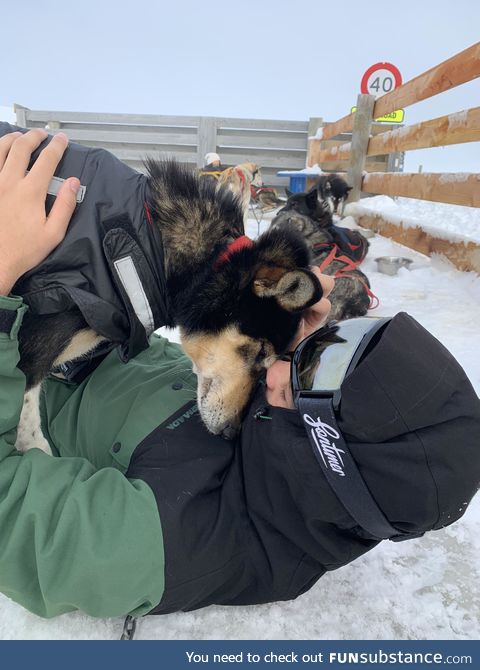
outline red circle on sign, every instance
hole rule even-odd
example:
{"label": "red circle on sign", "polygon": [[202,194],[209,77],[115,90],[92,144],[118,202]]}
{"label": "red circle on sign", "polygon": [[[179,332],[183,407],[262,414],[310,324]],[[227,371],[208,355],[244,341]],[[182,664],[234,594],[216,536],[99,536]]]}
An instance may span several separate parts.
{"label": "red circle on sign", "polygon": [[400,72],[396,66],[390,63],[384,62],[380,62],[373,65],[367,69],[362,78],[361,83],[361,93],[368,94],[368,80],[371,75],[376,71],[381,69],[388,70],[393,75],[395,82],[395,88],[399,87],[402,83],[402,78]]}

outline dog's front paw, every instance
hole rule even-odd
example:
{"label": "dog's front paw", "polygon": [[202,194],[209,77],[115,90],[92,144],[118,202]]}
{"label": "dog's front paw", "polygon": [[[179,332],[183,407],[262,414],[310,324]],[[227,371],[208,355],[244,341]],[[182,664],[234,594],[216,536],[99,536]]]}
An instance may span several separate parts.
{"label": "dog's front paw", "polygon": [[15,446],[18,451],[23,452],[36,447],[49,455],[53,455],[51,449],[41,430],[40,424],[39,399],[40,385],[36,386],[25,394],[23,406],[17,431],[17,437]]}

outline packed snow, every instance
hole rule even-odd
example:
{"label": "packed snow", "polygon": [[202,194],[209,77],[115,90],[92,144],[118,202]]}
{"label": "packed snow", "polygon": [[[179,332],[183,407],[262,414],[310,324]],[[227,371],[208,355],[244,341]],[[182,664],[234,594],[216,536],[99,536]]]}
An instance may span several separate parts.
{"label": "packed snow", "polygon": [[[386,542],[353,563],[322,578],[308,593],[291,602],[245,607],[212,607],[194,612],[144,618],[138,623],[136,639],[479,639],[480,632],[480,494],[463,517],[454,525],[421,538],[401,543]],[[478,353],[480,314],[480,278],[477,274],[459,272],[439,257],[431,259],[377,235],[372,239],[369,254],[362,267],[371,280],[373,292],[380,298],[380,304],[373,314],[390,315],[402,310],[409,312],[448,347],[467,371],[478,394],[480,390],[480,357]],[[30,614],[5,597],[0,595],[0,639],[119,639],[124,620],[95,620],[79,613],[68,614],[52,620],[43,620]],[[374,258],[385,255],[399,255],[413,259],[411,270],[402,269],[393,277],[377,273]],[[267,227],[270,221],[250,219],[247,232],[252,238]],[[444,216],[444,209],[438,205],[438,221]]]}
{"label": "packed snow", "polygon": [[[418,227],[433,236],[455,242],[471,242],[480,243],[480,209],[476,208],[401,197],[395,199],[382,195],[362,199],[358,202],[347,206],[346,214],[356,215],[367,214],[381,214],[384,219],[392,223],[406,227]],[[463,172],[454,175],[460,181],[463,177]]]}

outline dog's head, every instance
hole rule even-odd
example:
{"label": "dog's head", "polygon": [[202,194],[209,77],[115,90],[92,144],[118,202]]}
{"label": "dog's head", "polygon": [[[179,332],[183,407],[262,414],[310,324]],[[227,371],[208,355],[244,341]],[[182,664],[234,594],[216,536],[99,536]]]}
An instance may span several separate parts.
{"label": "dog's head", "polygon": [[151,196],[149,204],[155,224],[161,232],[167,279],[167,289],[173,322],[180,327],[184,349],[191,358],[198,375],[198,398],[201,415],[208,428],[215,433],[235,430],[239,425],[242,414],[256,380],[271,363],[287,349],[297,330],[303,310],[321,298],[321,287],[317,277],[309,269],[310,258],[308,248],[302,236],[294,230],[270,230],[254,242],[243,238],[243,215],[239,199],[226,187],[219,187],[196,177],[192,171],[173,162],[150,162],[147,166],[149,171]]}
{"label": "dog's head", "polygon": [[245,177],[249,184],[259,187],[263,185],[263,182],[260,167],[256,164],[252,162],[246,162],[236,166],[235,169],[243,171]]}
{"label": "dog's head", "polygon": [[286,191],[288,198],[286,205],[280,210],[278,214],[285,213],[294,213],[311,218],[321,226],[328,226],[332,224],[332,216],[333,206],[329,184],[326,182],[316,186],[306,193],[291,193],[287,188]]}
{"label": "dog's head", "polygon": [[214,433],[234,434],[239,428],[243,412],[256,382],[265,370],[286,351],[298,328],[303,311],[320,299],[322,293],[319,279],[309,270],[309,256],[306,245],[296,231],[273,229],[261,236],[257,241],[234,252],[216,267],[216,272],[199,280],[196,304],[179,316],[183,348],[193,362],[198,378],[198,403],[201,416],[208,429]]}
{"label": "dog's head", "polygon": [[332,175],[329,175],[328,179],[330,186],[331,195],[333,206],[333,213],[337,213],[342,214],[344,205],[348,197],[349,192],[353,189],[348,184],[344,178],[336,174]]}

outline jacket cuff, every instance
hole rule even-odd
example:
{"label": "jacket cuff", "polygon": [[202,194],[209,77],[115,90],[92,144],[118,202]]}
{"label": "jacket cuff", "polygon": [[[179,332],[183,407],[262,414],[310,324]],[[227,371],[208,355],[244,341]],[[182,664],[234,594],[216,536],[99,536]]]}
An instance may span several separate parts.
{"label": "jacket cuff", "polygon": [[0,296],[0,337],[6,336],[10,339],[15,339],[22,323],[24,314],[28,308],[28,307],[23,304],[22,298],[15,296]]}

